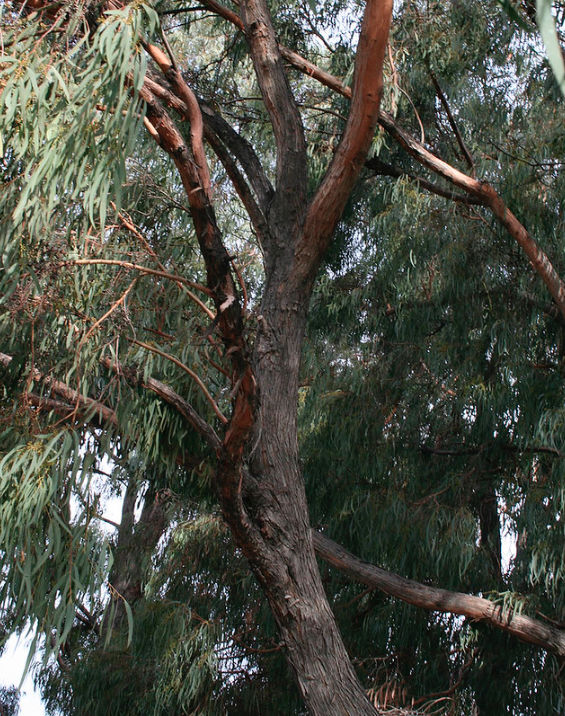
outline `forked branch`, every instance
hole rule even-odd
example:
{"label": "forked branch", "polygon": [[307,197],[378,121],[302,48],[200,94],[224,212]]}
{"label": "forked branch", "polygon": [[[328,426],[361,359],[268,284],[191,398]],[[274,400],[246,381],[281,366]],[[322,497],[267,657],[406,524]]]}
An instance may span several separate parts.
{"label": "forked branch", "polygon": [[[547,287],[561,314],[565,319],[565,284],[547,256],[529,233],[507,206],[491,185],[471,177],[436,156],[399,126],[391,115],[380,109],[378,123],[410,154],[423,166],[463,190],[489,208],[500,223],[523,249],[535,270]],[[281,56],[302,73],[315,79],[325,86],[351,100],[352,90],[339,79],[288,48],[278,45]],[[203,4],[211,10],[241,29],[242,25],[241,19],[234,13],[213,0],[203,0]]]}
{"label": "forked branch", "polygon": [[276,172],[277,180],[275,203],[283,202],[297,210],[306,193],[306,145],[301,118],[289,83],[276,38],[269,11],[265,0],[242,0],[240,7],[244,31],[249,47],[261,93],[273,128],[277,152]]}

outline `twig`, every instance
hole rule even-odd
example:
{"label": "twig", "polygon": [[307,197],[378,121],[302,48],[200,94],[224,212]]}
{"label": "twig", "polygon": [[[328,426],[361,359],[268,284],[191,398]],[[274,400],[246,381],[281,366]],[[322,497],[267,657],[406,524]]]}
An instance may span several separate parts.
{"label": "twig", "polygon": [[136,276],[131,282],[126,290],[119,299],[115,301],[107,312],[99,319],[94,323],[80,341],[77,347],[77,352],[81,349],[84,344],[92,334],[118,307],[123,304],[138,279]]}
{"label": "twig", "polygon": [[467,163],[472,171],[475,167],[473,159],[465,144],[454,117],[450,109],[447,99],[442,90],[435,75],[430,68],[429,73],[438,97],[446,113],[450,125],[454,133],[462,153]]}
{"label": "twig", "polygon": [[215,401],[198,375],[187,366],[175,357],[153,346],[133,338],[127,339],[132,343],[152,352],[172,362],[192,377],[202,391],[215,413],[222,423],[227,424],[228,420],[220,410]]}
{"label": "twig", "polygon": [[206,313],[211,320],[214,320],[215,314],[194,294],[190,291],[186,287],[190,287],[203,292],[207,295],[211,295],[211,291],[202,285],[192,282],[180,276],[172,274],[162,270],[152,269],[151,268],[125,261],[112,259],[75,259],[64,263],[74,265],[112,265],[132,270],[136,270],[146,274],[152,275],[168,279],[185,286],[186,294]]}

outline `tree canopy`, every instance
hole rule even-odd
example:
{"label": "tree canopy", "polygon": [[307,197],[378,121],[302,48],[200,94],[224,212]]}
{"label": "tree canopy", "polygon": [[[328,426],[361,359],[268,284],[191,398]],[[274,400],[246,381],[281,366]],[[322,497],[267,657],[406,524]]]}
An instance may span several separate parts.
{"label": "tree canopy", "polygon": [[[114,0],[63,2],[6,0],[0,7],[0,528],[2,636],[32,628],[34,649],[43,656],[34,674],[52,714],[420,714],[554,714],[565,710],[565,305],[563,60],[565,5],[560,2],[393,0],[241,0],[235,3]],[[110,500],[121,501],[119,522],[104,513]],[[17,708],[16,695],[6,691],[2,708]]]}

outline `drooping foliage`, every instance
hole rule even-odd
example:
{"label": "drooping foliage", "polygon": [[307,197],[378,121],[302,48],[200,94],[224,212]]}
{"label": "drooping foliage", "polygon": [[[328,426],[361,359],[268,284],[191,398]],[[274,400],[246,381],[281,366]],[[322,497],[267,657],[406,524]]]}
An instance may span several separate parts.
{"label": "drooping foliage", "polygon": [[[253,149],[272,182],[277,171],[273,135],[240,31],[213,12],[164,2],[109,7],[75,4],[51,10],[5,3],[1,72],[0,315],[0,601],[13,631],[33,623],[47,656],[37,677],[50,712],[104,714],[172,713],[285,714],[304,713],[267,602],[220,517],[214,481],[216,450],[186,417],[188,404],[219,434],[230,414],[234,394],[229,353],[222,344],[186,196],[173,162],[156,146],[139,89],[159,74],[144,50],[168,36],[169,50],[202,105],[217,219],[245,290],[245,334],[250,343],[261,328],[260,302],[264,284],[262,236],[237,177],[241,171],[226,150],[234,140]],[[423,583],[486,596],[502,609],[539,617],[559,627],[565,618],[564,319],[517,244],[486,206],[435,177],[379,128],[363,175],[350,198],[318,277],[310,308],[298,401],[299,437],[311,522],[363,559]],[[493,185],[564,276],[563,99],[534,30],[530,2],[507,13],[500,3],[406,0],[395,8],[382,104],[398,124],[448,163]],[[552,714],[565,708],[560,657],[463,617],[422,610],[355,583],[341,573],[322,566],[323,583],[357,673],[375,705],[449,713]],[[278,40],[350,85],[361,8],[334,0],[322,3],[270,3]],[[288,72],[307,132],[309,188],[313,194],[335,151],[350,107],[348,99],[293,69]],[[112,499],[122,501],[121,523],[109,526],[103,512]],[[190,129],[185,115],[178,122],[188,137]]]}

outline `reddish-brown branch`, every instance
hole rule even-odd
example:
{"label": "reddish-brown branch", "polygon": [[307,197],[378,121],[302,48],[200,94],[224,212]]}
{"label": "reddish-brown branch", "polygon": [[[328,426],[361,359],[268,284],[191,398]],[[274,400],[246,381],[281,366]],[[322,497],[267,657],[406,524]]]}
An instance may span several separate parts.
{"label": "reddish-brown branch", "polygon": [[228,420],[222,413],[201,379],[196,373],[174,356],[171,355],[151,345],[136,339],[129,339],[130,342],[158,355],[170,361],[190,376],[196,383],[204,395],[206,399],[210,404],[214,412],[223,424],[227,424]]}
{"label": "reddish-brown branch", "polygon": [[[107,369],[121,376],[126,376],[129,381],[151,391],[174,408],[206,441],[216,453],[221,449],[221,440],[210,425],[202,418],[186,400],[180,396],[169,386],[151,377],[144,379],[136,371],[129,368],[125,368],[118,362],[109,358],[102,358],[100,362]],[[26,394],[34,405],[44,409],[72,415],[80,407],[83,415],[94,415],[100,422],[118,428],[118,421],[115,412],[100,402],[84,396],[64,383],[42,374],[36,370],[33,376],[34,381],[43,382],[48,385],[52,394],[59,395],[65,402],[60,401],[33,394]],[[7,367],[11,364],[13,357],[0,352],[0,365]]]}
{"label": "reddish-brown branch", "polygon": [[[112,426],[117,426],[117,421],[116,414],[111,409],[99,402],[83,395],[77,390],[71,388],[66,384],[49,376],[43,374],[37,369],[33,368],[30,376],[31,380],[46,385],[49,389],[51,393],[57,395],[65,401],[71,406],[71,412],[80,408],[83,413],[89,413],[97,415],[100,420]],[[36,404],[43,400],[47,409],[56,409],[59,413],[63,408],[63,404],[58,401],[50,403],[48,397],[31,395],[31,400]],[[12,356],[0,352],[0,364],[7,368],[13,360]]]}
{"label": "reddish-brown branch", "polygon": [[[171,59],[155,46],[147,43],[146,48],[151,57],[157,64],[171,85],[176,95],[183,101],[186,108],[184,119],[190,122],[191,147],[195,165],[195,169],[199,179],[199,184],[205,196],[210,200],[211,194],[210,176],[203,143],[203,120],[199,105],[196,97],[181,75],[171,53]],[[169,54],[171,52],[168,46]]]}
{"label": "reddish-brown branch", "polygon": [[469,176],[437,157],[407,133],[398,127],[390,115],[381,111],[380,116],[380,123],[419,163],[480,200],[489,207],[498,220],[523,249],[536,272],[544,282],[563,316],[565,317],[565,285],[547,256],[516,217],[508,208],[492,186]]}
{"label": "reddish-brown branch", "polygon": [[185,399],[180,396],[169,386],[154,378],[150,377],[144,379],[135,371],[123,366],[118,362],[109,358],[102,358],[101,363],[105,368],[119,375],[126,376],[130,382],[150,390],[178,411],[187,421],[206,441],[215,452],[221,448],[221,440],[210,425],[203,419]]}
{"label": "reddish-brown branch", "polygon": [[316,269],[319,258],[324,252],[366,158],[377,123],[383,86],[383,66],[392,13],[392,0],[367,0],[356,56],[354,85],[350,112],[342,139],[326,173],[308,209],[302,242],[297,251],[309,273]]}
{"label": "reddish-brown branch", "polygon": [[[226,169],[246,207],[249,211],[252,221],[258,224],[261,230],[265,231],[264,214],[273,196],[273,189],[253,148],[248,141],[240,135],[221,117],[207,105],[202,103],[201,108],[204,125],[204,137],[218,157]],[[188,111],[187,105],[182,99],[151,77],[146,77],[144,83],[146,90],[184,117]],[[252,204],[248,206],[246,195],[248,191],[245,181],[240,174],[232,176],[232,168],[235,164],[227,151],[226,146],[240,164],[255,195],[257,206]],[[157,134],[155,129],[151,124],[151,130]]]}
{"label": "reddish-brown branch", "polygon": [[208,286],[213,293],[217,311],[216,322],[233,367],[234,401],[232,415],[219,453],[218,482],[220,497],[225,514],[230,516],[234,529],[246,530],[249,524],[244,510],[241,496],[242,464],[244,449],[255,421],[255,406],[256,384],[248,357],[243,331],[243,319],[236,288],[230,269],[231,261],[217,224],[209,193],[203,190],[199,172],[191,152],[171,118],[146,85],[139,92],[147,107],[147,115],[157,134],[158,142],[173,160],[179,172],[189,203],[194,226],[206,267]]}
{"label": "reddish-brown branch", "polygon": [[433,611],[463,615],[473,620],[482,621],[530,643],[536,644],[565,657],[565,632],[552,626],[547,625],[533,618],[509,611],[504,612],[500,606],[484,598],[425,585],[398,575],[362,561],[335,542],[319,532],[313,531],[314,546],[318,556],[322,559],[359,582],[378,589],[389,595],[416,606]]}

